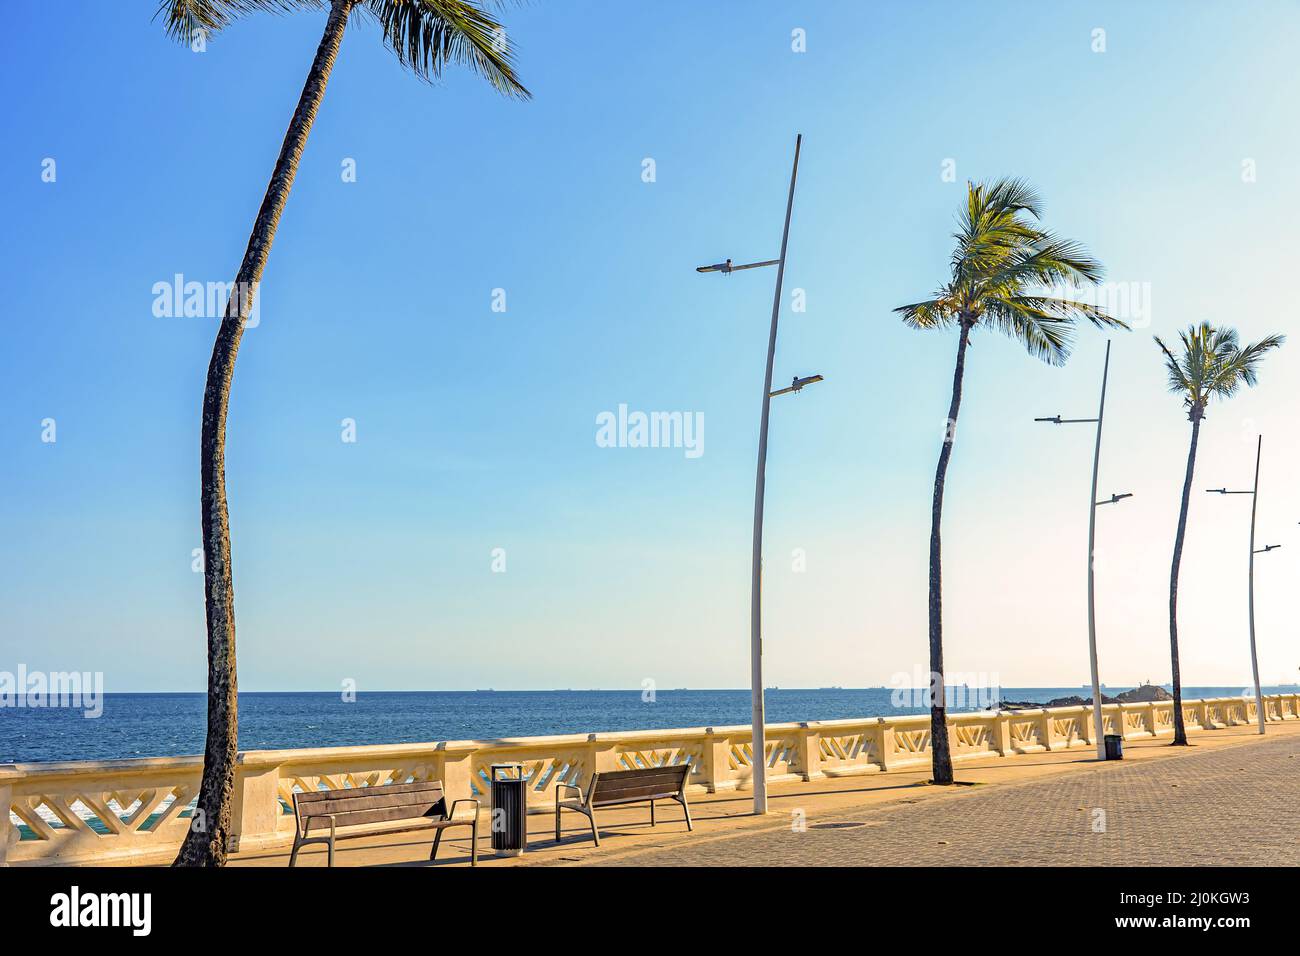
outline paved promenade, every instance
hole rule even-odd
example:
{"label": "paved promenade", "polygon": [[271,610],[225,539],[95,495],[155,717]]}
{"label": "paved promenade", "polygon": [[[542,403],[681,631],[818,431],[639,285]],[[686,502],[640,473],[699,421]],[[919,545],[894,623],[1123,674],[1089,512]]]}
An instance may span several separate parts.
{"label": "paved promenade", "polygon": [[[1193,735],[1191,748],[1172,748],[1166,739],[1126,742],[1124,762],[1098,763],[1089,749],[959,762],[956,777],[972,785],[947,788],[929,786],[925,770],[871,774],[773,786],[768,817],[753,817],[747,790],[691,798],[696,830],[689,834],[671,802],[660,807],[658,827],[650,829],[645,806],[601,813],[602,846],[594,847],[582,816],[566,814],[563,841],[555,842],[551,814],[529,815],[529,851],[520,859],[493,858],[486,836],[480,840],[480,866],[591,865],[656,866],[819,865],[1300,865],[1300,720],[1271,725],[1264,739],[1246,725]],[[406,834],[340,843],[337,865],[427,867],[428,838]],[[435,867],[467,865],[468,840],[449,830]],[[285,866],[288,850],[238,853],[232,865]],[[323,849],[304,850],[299,866],[323,866]]]}
{"label": "paved promenade", "polygon": [[1003,787],[969,787],[961,794],[879,806],[842,806],[798,832],[788,826],[624,854],[593,862],[632,866],[845,865],[1061,865],[1300,866],[1300,738],[1289,736],[1230,749],[1196,750],[1172,759],[1104,766]]}

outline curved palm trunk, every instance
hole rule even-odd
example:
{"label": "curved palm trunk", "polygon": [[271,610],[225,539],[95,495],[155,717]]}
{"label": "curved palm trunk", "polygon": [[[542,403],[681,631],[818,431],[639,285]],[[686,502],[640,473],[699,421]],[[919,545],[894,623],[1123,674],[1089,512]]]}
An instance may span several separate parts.
{"label": "curved palm trunk", "polygon": [[187,835],[173,866],[221,866],[225,862],[230,834],[237,739],[237,692],[231,549],[224,472],[225,432],[233,371],[242,334],[296,170],[335,61],[353,0],[335,0],[314,60],[284,140],[217,335],[207,374],[202,410],[201,451],[201,514],[205,571],[205,603],[208,645],[208,710],[203,772],[197,807]]}
{"label": "curved palm trunk", "polygon": [[1201,413],[1199,409],[1193,408],[1191,415],[1192,431],[1171,568],[1169,612],[1174,721],[1174,745],[1188,745],[1182,708],[1181,687],[1177,626],[1177,602],[1178,582],[1198,443]]}
{"label": "curved palm trunk", "polygon": [[938,462],[934,484],[929,561],[929,619],[932,775],[934,784],[953,784],[953,773],[946,718],[946,692],[944,678],[942,635],[941,574],[941,523],[943,496],[947,470],[951,456],[962,393],[965,359],[971,326],[964,319],[961,324],[951,400],[944,440]]}

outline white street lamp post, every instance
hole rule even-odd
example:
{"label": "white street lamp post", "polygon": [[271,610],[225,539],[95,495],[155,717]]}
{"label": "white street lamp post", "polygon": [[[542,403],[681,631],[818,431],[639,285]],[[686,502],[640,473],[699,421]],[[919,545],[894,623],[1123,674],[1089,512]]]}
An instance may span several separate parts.
{"label": "white street lamp post", "polygon": [[800,391],[804,386],[823,380],[821,374],[794,379],[789,387],[773,391],[772,384],[779,314],[789,231],[802,137],[797,135],[779,258],[734,266],[730,258],[722,263],[696,268],[698,272],[719,272],[723,274],[773,265],[778,267],[770,326],[762,402],[756,475],[751,572],[751,673],[753,797],[755,814],[765,814],[767,810],[766,775],[766,755],[761,614],[762,537],[770,400],[775,396]]}
{"label": "white street lamp post", "polygon": [[1099,760],[1106,760],[1096,638],[1094,565],[1096,510],[1098,505],[1114,503],[1132,496],[1132,493],[1114,494],[1108,499],[1097,502],[1097,491],[1101,442],[1109,364],[1110,344],[1108,340],[1106,350],[1098,414],[1095,419],[1062,419],[1060,415],[1035,420],[1057,424],[1074,423],[1093,423],[1097,425],[1090,497],[1087,572],[1088,620],[1089,650],[1093,703],[1094,740]]}
{"label": "white street lamp post", "polygon": [[1225,488],[1215,489],[1206,489],[1207,493],[1232,494],[1247,494],[1252,496],[1251,524],[1248,567],[1248,610],[1251,662],[1255,693],[1258,727],[1258,732],[1262,735],[1266,733],[1265,701],[1262,697],[1256,648],[1254,602],[1254,556],[1258,553],[1265,553],[1280,548],[1282,545],[1268,545],[1260,549],[1255,549],[1255,536],[1260,460],[1262,449],[1262,434],[1257,439],[1257,454],[1253,490],[1245,491],[1230,491]]}

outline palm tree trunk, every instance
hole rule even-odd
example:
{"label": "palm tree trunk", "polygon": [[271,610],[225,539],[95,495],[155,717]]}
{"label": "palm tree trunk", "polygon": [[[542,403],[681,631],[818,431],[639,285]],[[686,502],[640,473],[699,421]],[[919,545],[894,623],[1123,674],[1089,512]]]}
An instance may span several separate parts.
{"label": "palm tree trunk", "polygon": [[947,785],[953,783],[953,773],[946,718],[946,695],[943,660],[941,582],[941,523],[943,496],[947,470],[951,456],[962,393],[965,359],[971,326],[964,318],[961,322],[950,407],[934,483],[929,561],[929,625],[932,775],[933,783]]}
{"label": "palm tree trunk", "polygon": [[1194,407],[1191,413],[1192,431],[1171,568],[1169,612],[1174,721],[1174,745],[1188,745],[1182,708],[1181,685],[1177,625],[1177,602],[1178,582],[1198,443],[1201,412]]}
{"label": "palm tree trunk", "polygon": [[205,602],[208,649],[208,710],[204,765],[197,806],[187,835],[173,866],[221,866],[225,862],[230,834],[237,740],[237,687],[230,533],[224,471],[226,424],[232,378],[240,341],[299,162],[335,62],[353,0],[333,0],[325,30],[280,151],[219,329],[208,369],[202,409],[201,450],[201,513],[205,577]]}

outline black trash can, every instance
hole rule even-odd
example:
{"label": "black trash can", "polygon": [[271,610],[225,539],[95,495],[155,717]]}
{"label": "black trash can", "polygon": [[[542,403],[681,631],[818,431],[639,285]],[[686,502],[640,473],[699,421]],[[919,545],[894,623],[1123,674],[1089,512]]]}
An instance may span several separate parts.
{"label": "black trash can", "polygon": [[526,847],[526,786],[522,764],[517,763],[491,764],[490,771],[491,824],[491,845],[497,856],[520,856]]}
{"label": "black trash can", "polygon": [[1114,734],[1106,734],[1104,738],[1105,760],[1118,760],[1123,759],[1122,748],[1122,736]]}

